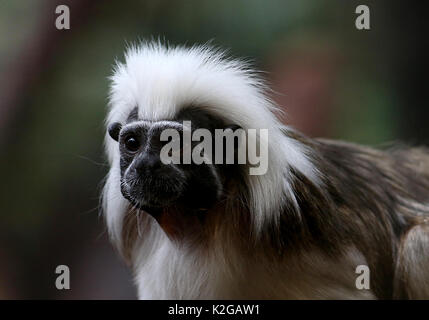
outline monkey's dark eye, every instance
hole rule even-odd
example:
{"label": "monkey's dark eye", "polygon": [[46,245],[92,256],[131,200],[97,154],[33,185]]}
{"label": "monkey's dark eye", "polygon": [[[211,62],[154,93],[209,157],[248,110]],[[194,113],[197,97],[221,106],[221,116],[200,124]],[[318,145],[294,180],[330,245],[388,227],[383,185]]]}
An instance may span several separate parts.
{"label": "monkey's dark eye", "polygon": [[127,150],[133,152],[137,151],[139,149],[140,145],[137,139],[133,136],[130,136],[125,139],[124,143]]}

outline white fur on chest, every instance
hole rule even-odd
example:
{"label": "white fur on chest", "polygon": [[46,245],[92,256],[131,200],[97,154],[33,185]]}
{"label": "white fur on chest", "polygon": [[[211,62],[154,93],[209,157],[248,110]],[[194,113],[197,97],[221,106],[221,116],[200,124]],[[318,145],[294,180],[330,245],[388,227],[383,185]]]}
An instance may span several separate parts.
{"label": "white fur on chest", "polygon": [[175,247],[165,235],[157,232],[150,235],[153,241],[152,245],[142,242],[136,250],[135,271],[139,299],[371,299],[375,298],[371,290],[360,290],[356,288],[355,283],[357,275],[355,271],[357,265],[367,264],[364,258],[355,248],[350,248],[343,257],[336,259],[330,259],[317,252],[307,253],[299,258],[291,258],[279,265],[273,265],[266,261],[257,258],[249,260],[245,258],[239,258],[236,254],[231,255],[220,249],[207,256],[203,256]]}

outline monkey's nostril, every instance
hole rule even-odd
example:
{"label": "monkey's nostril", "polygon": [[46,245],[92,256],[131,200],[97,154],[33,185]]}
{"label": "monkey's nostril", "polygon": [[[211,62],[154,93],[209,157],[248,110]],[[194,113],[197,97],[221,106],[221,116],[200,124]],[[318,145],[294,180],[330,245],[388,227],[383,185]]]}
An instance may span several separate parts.
{"label": "monkey's nostril", "polygon": [[146,176],[148,175],[150,171],[147,166],[143,165],[139,165],[135,167],[135,171],[138,176]]}
{"label": "monkey's nostril", "polygon": [[135,166],[135,170],[138,175],[147,175],[152,174],[161,167],[161,163],[159,160],[153,159],[147,159],[149,160],[142,161],[138,164]]}

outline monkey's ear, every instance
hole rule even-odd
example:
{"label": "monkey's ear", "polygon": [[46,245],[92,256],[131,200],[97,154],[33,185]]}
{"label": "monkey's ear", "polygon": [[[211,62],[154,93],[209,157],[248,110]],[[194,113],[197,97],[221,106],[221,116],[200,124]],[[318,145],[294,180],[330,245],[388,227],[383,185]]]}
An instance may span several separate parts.
{"label": "monkey's ear", "polygon": [[110,124],[108,128],[108,132],[111,138],[115,140],[116,141],[118,141],[120,131],[122,127],[122,126],[119,122],[115,122],[115,123]]}

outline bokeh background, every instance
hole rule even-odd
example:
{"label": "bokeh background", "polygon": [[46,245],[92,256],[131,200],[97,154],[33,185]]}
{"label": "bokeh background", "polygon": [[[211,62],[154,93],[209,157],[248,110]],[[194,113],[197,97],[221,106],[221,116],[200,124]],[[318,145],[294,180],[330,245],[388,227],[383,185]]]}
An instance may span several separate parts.
{"label": "bokeh background", "polygon": [[[427,50],[426,13],[421,4],[410,1],[343,1],[275,0],[159,1],[0,0],[0,299],[132,299],[136,297],[131,274],[109,244],[103,220],[99,215],[99,194],[107,169],[103,151],[103,120],[105,115],[109,77],[114,59],[121,59],[126,43],[153,37],[167,40],[173,44],[203,43],[212,40],[214,44],[229,48],[232,55],[252,59],[256,67],[263,69],[276,93],[272,96],[287,113],[286,121],[309,135],[343,139],[375,146],[398,140],[413,144],[429,144],[427,93]],[[360,3],[370,7],[371,31],[360,31],[355,28],[355,8]],[[71,273],[71,290],[58,291],[55,287],[55,267],[61,264],[69,266]],[[55,29],[55,7],[61,4],[69,5],[71,13],[71,30]]]}

